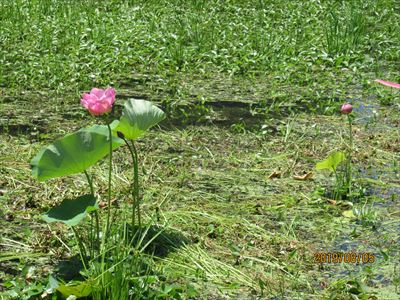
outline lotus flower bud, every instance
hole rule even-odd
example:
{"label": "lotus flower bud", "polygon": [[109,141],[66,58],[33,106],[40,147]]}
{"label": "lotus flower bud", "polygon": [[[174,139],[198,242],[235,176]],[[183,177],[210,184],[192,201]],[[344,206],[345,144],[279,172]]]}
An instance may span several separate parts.
{"label": "lotus flower bud", "polygon": [[350,114],[352,112],[353,108],[351,104],[347,103],[346,103],[342,105],[341,110],[340,110],[342,114]]}
{"label": "lotus flower bud", "polygon": [[117,136],[122,139],[124,139],[125,136],[124,135],[121,131],[117,131]]}

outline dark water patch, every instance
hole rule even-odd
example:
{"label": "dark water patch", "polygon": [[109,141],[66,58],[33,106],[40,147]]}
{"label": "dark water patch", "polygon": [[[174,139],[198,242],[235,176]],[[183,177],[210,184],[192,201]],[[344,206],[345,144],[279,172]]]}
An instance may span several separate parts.
{"label": "dark water patch", "polygon": [[[334,240],[329,248],[320,251],[348,253],[368,253],[374,256],[375,260],[373,263],[357,263],[327,264],[323,277],[327,280],[331,279],[354,278],[362,274],[368,276],[365,282],[369,287],[376,288],[383,288],[391,286],[394,284],[391,276],[392,258],[398,257],[400,250],[400,223],[399,218],[395,216],[400,210],[400,206],[398,201],[391,198],[399,192],[399,187],[380,187],[369,186],[365,193],[377,196],[378,201],[372,202],[369,211],[376,215],[373,219],[374,226],[366,225],[363,221],[364,216],[354,212],[356,219],[352,220],[343,234]],[[374,170],[371,176],[378,177],[386,171],[380,171]],[[359,206],[358,210],[363,210]],[[389,170],[390,175],[392,175],[391,171]]]}
{"label": "dark water patch", "polygon": [[148,83],[153,81],[155,79],[145,74],[135,74],[131,76],[130,77],[119,81],[119,84],[120,88],[128,89],[133,88],[137,86],[148,84]]}
{"label": "dark water patch", "polygon": [[392,127],[398,126],[398,120],[395,118],[388,118],[382,115],[382,110],[391,109],[388,111],[399,111],[399,107],[394,103],[387,106],[383,106],[379,101],[375,95],[370,95],[363,98],[356,98],[346,100],[353,105],[353,111],[356,117],[353,123],[360,125],[364,125],[363,130],[371,131],[377,133],[385,132],[387,130],[387,126]]}
{"label": "dark water patch", "polygon": [[371,166],[367,167],[358,167],[358,178],[367,178],[377,180],[386,179],[390,180],[399,177],[399,170],[391,166],[386,165],[379,168]]}
{"label": "dark water patch", "polygon": [[276,122],[276,126],[266,126],[265,130],[275,133],[278,131],[277,126],[280,120],[283,118],[284,114],[278,115],[262,113],[258,113],[254,111],[254,106],[244,102],[226,101],[219,101],[217,102],[207,102],[203,103],[178,105],[172,109],[167,107],[161,107],[167,112],[168,116],[164,122],[160,125],[170,128],[171,126],[180,128],[189,125],[199,126],[210,125],[215,125],[224,128],[229,128],[233,126],[240,126],[244,130],[250,131],[255,130],[260,130],[261,126],[265,123],[266,117],[273,118]]}
{"label": "dark water patch", "polygon": [[[383,288],[388,287],[394,284],[393,280],[391,276],[391,270],[386,270],[383,268],[374,268],[374,271],[370,271],[374,264],[366,263],[355,263],[357,264],[349,263],[344,263],[340,264],[329,264],[324,267],[322,277],[327,281],[335,281],[341,279],[348,278],[350,281],[353,280],[362,274],[363,274],[367,277],[364,283],[369,287],[374,288]],[[374,256],[378,259],[381,259],[377,256]]]}
{"label": "dark water patch", "polygon": [[394,207],[399,205],[400,189],[400,187],[370,187],[366,189],[366,195],[369,196],[375,196],[382,200],[384,201],[374,201],[373,206],[377,207]]}
{"label": "dark water patch", "polygon": [[88,114],[84,111],[80,110],[81,111],[72,111],[61,113],[60,119],[71,120],[80,120],[84,119],[87,115]]}
{"label": "dark water patch", "polygon": [[370,279],[366,282],[368,286],[379,288],[377,287],[384,287],[393,284],[393,282],[391,279],[387,278],[382,274],[379,274]]}
{"label": "dark water patch", "polygon": [[5,124],[7,125],[0,124],[0,134],[9,134],[14,136],[23,135],[34,135],[47,132],[46,128],[42,126],[42,127],[32,124]]}
{"label": "dark water patch", "polygon": [[378,182],[382,182],[382,185],[380,185],[369,183],[365,184],[364,187],[363,192],[365,196],[375,196],[378,200],[373,202],[373,206],[388,207],[394,207],[399,204],[400,190],[400,186],[396,185],[385,184],[384,181],[389,181],[396,180],[399,176],[399,169],[391,166],[383,166],[382,168],[368,167],[359,167],[357,177],[361,179],[370,179],[374,180]]}
{"label": "dark water patch", "polygon": [[83,265],[79,256],[77,255],[69,259],[59,260],[55,268],[55,273],[57,277],[62,279],[66,281],[69,281],[74,279],[77,280],[82,280],[84,279],[80,272],[83,268]]}
{"label": "dark water patch", "polygon": [[355,106],[353,110],[357,117],[355,123],[357,124],[364,125],[368,124],[375,123],[377,122],[378,114],[379,109],[381,108],[380,105],[374,104],[365,104],[361,103],[361,104]]}
{"label": "dark water patch", "polygon": [[0,133],[14,135],[14,136],[23,134],[26,135],[35,135],[47,132],[49,123],[48,118],[41,115],[40,111],[36,109],[29,109],[28,103],[21,103],[21,105],[14,107],[4,107],[0,112],[2,115],[0,118]]}
{"label": "dark water patch", "polygon": [[[169,253],[174,251],[183,246],[190,243],[190,240],[184,236],[179,232],[171,230],[166,230],[159,226],[154,225],[143,231],[143,235],[138,235],[134,238],[134,242],[140,238],[142,241],[142,245],[149,244],[145,250],[146,253],[160,257],[166,257]],[[135,232],[140,229],[136,228]],[[129,229],[131,227],[128,225]]]}
{"label": "dark water patch", "polygon": [[119,93],[117,96],[118,99],[122,99],[126,100],[131,99],[141,99],[145,100],[150,101],[150,95],[142,93],[134,93],[130,92],[128,93]]}
{"label": "dark water patch", "polygon": [[348,252],[357,251],[360,247],[360,243],[361,242],[352,240],[350,237],[346,236],[341,239],[336,240],[333,245],[332,250],[333,251],[337,251]]}

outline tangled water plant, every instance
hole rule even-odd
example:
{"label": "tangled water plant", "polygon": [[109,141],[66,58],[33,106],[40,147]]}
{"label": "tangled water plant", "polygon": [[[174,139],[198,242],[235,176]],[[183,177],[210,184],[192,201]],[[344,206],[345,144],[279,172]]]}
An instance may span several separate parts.
{"label": "tangled water plant", "polygon": [[[85,194],[73,199],[65,199],[57,206],[49,210],[42,218],[48,222],[62,222],[71,228],[76,238],[81,258],[86,274],[97,274],[96,279],[101,281],[94,293],[102,299],[108,298],[115,292],[110,292],[110,287],[118,289],[118,284],[110,284],[114,277],[109,274],[116,264],[121,264],[139,253],[138,249],[140,245],[134,244],[134,240],[141,242],[141,237],[137,237],[138,232],[145,234],[146,230],[143,230],[140,212],[140,206],[138,154],[134,144],[135,140],[142,136],[148,129],[163,120],[165,116],[163,111],[148,101],[131,99],[126,102],[121,119],[112,121],[112,110],[116,94],[112,87],[105,90],[94,88],[82,96],[81,103],[93,116],[105,115],[106,125],[95,125],[88,128],[84,128],[57,140],[40,151],[31,161],[32,175],[40,181],[84,172],[90,188],[90,194]],[[123,144],[127,145],[132,157],[134,173],[132,193],[133,198],[131,231],[129,239],[126,223],[114,225],[115,229],[111,230],[111,206],[112,152]],[[105,225],[98,210],[99,206],[93,184],[93,177],[89,175],[88,169],[108,154],[109,159],[107,207]],[[93,227],[93,217],[91,220],[87,243],[76,227],[88,216],[94,216],[95,223]],[[129,289],[129,279],[118,278],[127,286],[127,292]],[[114,257],[114,265],[110,266],[108,262],[113,254],[119,258]],[[116,247],[127,250],[115,251]],[[135,222],[136,218],[138,222],[138,230]],[[140,260],[134,259],[138,264],[140,264]]]}

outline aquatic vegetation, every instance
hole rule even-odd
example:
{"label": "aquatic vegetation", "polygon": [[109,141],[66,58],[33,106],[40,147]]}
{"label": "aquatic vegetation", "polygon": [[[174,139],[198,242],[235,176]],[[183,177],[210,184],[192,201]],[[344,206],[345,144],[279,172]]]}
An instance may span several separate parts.
{"label": "aquatic vegetation", "polygon": [[[340,151],[337,151],[330,154],[325,160],[321,161],[316,164],[316,170],[322,170],[327,169],[334,173],[336,178],[335,183],[333,190],[333,197],[336,201],[345,198],[351,200],[352,196],[352,168],[353,146],[353,133],[352,124],[354,117],[352,113],[354,107],[349,103],[344,103],[340,109],[340,113],[347,116],[349,129],[348,140],[345,153]],[[345,166],[341,169],[339,169],[339,166],[343,161]]]}
{"label": "aquatic vegetation", "polygon": [[[0,299],[46,299],[84,297],[95,300],[148,299],[362,299],[398,299],[399,214],[398,201],[399,190],[398,79],[400,13],[395,0],[307,1],[134,0],[114,1],[0,0],[0,189]],[[316,263],[312,259],[316,252],[372,253],[376,259],[373,263],[348,264]],[[154,107],[160,107],[169,117],[157,130],[147,130],[165,115]],[[371,82],[370,78],[385,78],[393,81],[384,88]],[[340,110],[343,103],[351,104],[354,110]],[[27,162],[36,154],[37,158],[30,169]]]}
{"label": "aquatic vegetation", "polygon": [[345,160],[345,154],[342,152],[335,152],[331,154],[325,159],[326,160],[321,161],[316,164],[316,169],[318,170],[322,170],[327,169],[331,171],[336,172],[339,165],[339,164]]}
{"label": "aquatic vegetation", "polygon": [[[127,244],[134,249],[138,240],[140,241],[147,230],[143,228],[141,220],[138,170],[139,166],[138,157],[134,141],[141,136],[150,128],[162,120],[165,116],[163,111],[148,101],[131,99],[126,102],[121,119],[110,122],[110,114],[106,118],[107,125],[95,125],[67,135],[44,148],[31,160],[32,175],[40,181],[83,172],[87,179],[90,189],[90,194],[81,195],[74,199],[65,199],[58,205],[49,210],[42,218],[47,222],[62,222],[72,229],[79,245],[81,259],[87,274],[92,274],[91,268],[96,269],[97,260],[100,256],[100,291],[95,291],[103,298],[111,293],[106,286],[113,286],[105,276],[110,255],[118,255],[119,259],[115,256],[113,264],[121,264],[128,256],[135,255],[129,250],[120,252],[110,251],[117,245],[122,246]],[[120,224],[115,225],[119,232],[116,236],[111,224],[112,212],[111,196],[112,164],[112,152],[125,143],[131,153],[134,172],[132,191],[133,199],[131,225],[129,235],[125,228],[120,228]],[[94,190],[93,177],[89,176],[88,169],[108,154],[109,158],[108,189],[106,221],[104,225],[99,211],[98,197]],[[115,99],[115,90],[111,88],[104,90],[93,88],[89,94],[84,94],[80,103],[93,115],[97,116],[111,112]],[[80,233],[75,227],[84,221],[89,215],[96,221],[90,223],[90,231],[89,240],[85,242]],[[134,224],[137,218],[139,227]]]}
{"label": "aquatic vegetation", "polygon": [[343,195],[347,195],[347,190],[345,186],[345,178],[341,171],[337,169],[342,162],[346,161],[346,157],[343,152],[337,151],[339,152],[334,152],[329,155],[325,160],[321,161],[316,164],[316,170],[328,170],[334,173],[335,177],[335,182],[333,190],[333,198],[337,200],[338,199],[342,199]]}

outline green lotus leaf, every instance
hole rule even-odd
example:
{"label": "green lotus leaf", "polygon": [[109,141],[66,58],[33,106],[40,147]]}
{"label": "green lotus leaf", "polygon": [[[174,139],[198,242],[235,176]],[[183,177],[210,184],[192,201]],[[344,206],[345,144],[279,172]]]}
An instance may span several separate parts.
{"label": "green lotus leaf", "polygon": [[340,163],[345,160],[345,154],[342,152],[335,152],[331,154],[326,158],[326,159],[316,164],[316,169],[319,170],[327,169],[331,171],[336,171],[337,168]]}
{"label": "green lotus leaf", "polygon": [[84,195],[74,199],[64,199],[61,204],[51,209],[45,214],[44,213],[43,218],[47,223],[56,222],[60,222],[64,223],[69,226],[74,226],[81,222],[85,218],[87,214],[94,210],[98,209],[98,205],[94,196],[89,194],[90,195]]}
{"label": "green lotus leaf", "polygon": [[67,297],[74,296],[77,298],[87,297],[91,294],[93,289],[91,283],[87,281],[83,281],[85,282],[74,282],[67,284],[61,285],[56,288],[64,297],[70,299]]}
{"label": "green lotus leaf", "polygon": [[127,139],[134,140],[138,138],[144,134],[149,128],[155,125],[165,118],[165,113],[161,109],[154,105],[149,101],[141,100],[130,99],[125,103],[125,107],[121,118],[119,123],[112,129],[116,132],[121,132]]}
{"label": "green lotus leaf", "polygon": [[[73,174],[81,173],[104,157],[109,153],[109,135],[107,126],[103,125],[95,125],[88,128],[84,128],[74,133],[66,135],[62,138],[57,140],[40,151],[31,161],[32,175],[40,181]],[[123,140],[113,135],[113,150],[124,144]]]}
{"label": "green lotus leaf", "polygon": [[111,128],[114,133],[116,128],[119,124],[121,122],[118,120],[114,120],[114,121],[110,123],[110,128]]}

